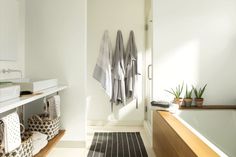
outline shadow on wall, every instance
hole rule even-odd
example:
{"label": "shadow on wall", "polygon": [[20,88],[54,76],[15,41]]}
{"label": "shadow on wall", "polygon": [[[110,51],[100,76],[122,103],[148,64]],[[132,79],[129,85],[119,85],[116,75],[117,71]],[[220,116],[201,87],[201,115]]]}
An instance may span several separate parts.
{"label": "shadow on wall", "polygon": [[96,63],[95,59],[93,64],[94,66],[90,65],[90,69],[87,77],[89,83],[87,84],[88,90],[87,95],[87,119],[94,122],[99,121],[115,124],[115,123],[119,123],[119,124],[127,122],[131,122],[135,124],[141,124],[143,120],[144,116],[143,94],[143,83],[142,85],[143,76],[142,71],[143,67],[142,60],[142,56],[143,52],[139,51],[138,54],[139,61],[139,65],[138,69],[141,74],[138,78],[138,84],[137,82],[138,87],[137,92],[138,90],[138,109],[136,109],[136,100],[130,101],[128,101],[126,105],[121,104],[117,105],[115,104],[113,105],[114,109],[114,112],[111,111],[111,104],[109,98],[106,94],[104,90],[101,86],[99,82],[98,82],[92,77],[93,69]]}
{"label": "shadow on wall", "polygon": [[[132,100],[126,103],[128,104],[125,105],[120,104],[118,106],[114,104],[114,110],[112,113],[110,105],[109,107],[108,105],[107,108],[109,113],[107,114],[106,112],[105,117],[107,119],[103,119],[103,117],[100,119],[88,119],[88,124],[86,125],[124,125],[127,123],[129,123],[129,125],[140,125],[142,124],[139,119],[139,117],[131,117],[130,119],[130,115],[135,114],[132,112],[137,111],[138,113],[138,110],[136,108],[136,100]],[[92,97],[88,95],[87,100],[87,108],[86,113],[89,114],[94,113],[96,109],[99,113],[99,108],[91,108],[95,106],[96,105],[91,105],[91,101]],[[134,124],[130,124],[129,121],[132,121],[133,123]],[[143,105],[139,105],[139,107],[143,107]],[[91,117],[91,115],[89,116],[86,117]],[[104,112],[101,112],[101,113],[102,114]],[[109,99],[106,100],[109,101]],[[94,99],[96,99],[95,97]],[[104,103],[103,105],[105,105]],[[128,119],[130,120],[127,120]]]}
{"label": "shadow on wall", "polygon": [[[138,54],[139,62],[138,60],[139,67],[138,68],[141,75],[138,76],[138,84],[137,82],[138,87],[137,92],[138,90],[138,110],[136,107],[136,99],[132,100],[127,100],[127,104],[125,105],[121,104],[117,105],[115,104],[113,105],[114,109],[113,113],[111,110],[111,104],[109,99],[104,90],[101,86],[99,82],[98,82],[92,77],[92,73],[93,71],[92,70],[89,76],[88,74],[88,82],[90,82],[88,85],[87,107],[86,114],[87,112],[88,121],[96,122],[98,126],[99,124],[104,125],[104,123],[108,125],[111,124],[113,125],[118,124],[123,124],[132,122],[134,126],[135,125],[141,125],[144,117],[144,110],[143,99],[142,95],[143,95],[142,72],[142,53],[144,52],[139,51]],[[94,62],[94,67],[96,63],[97,62]]]}
{"label": "shadow on wall", "polygon": [[157,30],[158,34],[158,51],[154,58],[155,69],[154,74],[154,81],[157,80],[156,87],[154,87],[154,98],[172,99],[169,94],[164,92],[164,89],[169,89],[184,81],[190,85],[202,86],[208,82],[208,86],[205,94],[206,104],[236,104],[236,99],[235,95],[236,89],[236,84],[235,80],[236,74],[234,69],[236,56],[235,49],[236,51],[236,22],[235,17],[232,13],[233,11],[235,15],[235,7],[226,2],[218,2],[212,5],[205,1],[200,4],[199,1],[192,4],[187,4],[192,2],[185,3],[186,9],[179,10],[178,4],[166,4],[159,9],[159,14]]}

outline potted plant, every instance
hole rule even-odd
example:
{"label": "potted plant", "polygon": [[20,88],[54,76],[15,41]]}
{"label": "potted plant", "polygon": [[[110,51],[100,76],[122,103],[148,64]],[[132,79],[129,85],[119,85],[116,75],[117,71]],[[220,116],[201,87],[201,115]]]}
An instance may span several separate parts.
{"label": "potted plant", "polygon": [[183,100],[185,105],[189,107],[190,106],[192,105],[192,100],[193,102],[192,97],[193,88],[190,90],[188,90],[188,86],[186,84],[186,90],[184,100]]}
{"label": "potted plant", "polygon": [[196,106],[197,106],[201,107],[203,105],[204,99],[203,97],[202,97],[206,88],[207,84],[202,88],[201,87],[198,91],[197,89],[193,87],[195,96],[195,100],[194,98]]}
{"label": "potted plant", "polygon": [[184,84],[183,82],[181,86],[180,83],[175,89],[175,91],[172,87],[171,90],[164,90],[167,92],[173,95],[175,96],[173,97],[175,97],[173,102],[176,104],[182,105],[183,99],[182,100],[181,96],[183,89]]}

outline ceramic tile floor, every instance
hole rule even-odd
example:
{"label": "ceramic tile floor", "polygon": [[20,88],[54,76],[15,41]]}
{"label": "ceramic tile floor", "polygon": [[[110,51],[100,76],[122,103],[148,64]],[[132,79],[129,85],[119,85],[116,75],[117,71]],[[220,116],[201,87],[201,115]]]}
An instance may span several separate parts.
{"label": "ceramic tile floor", "polygon": [[94,132],[140,132],[144,143],[149,157],[155,157],[155,155],[153,150],[151,147],[150,143],[148,142],[146,134],[143,128],[144,127],[140,127],[114,126],[106,126],[98,127],[91,126],[87,128],[87,135],[86,148],[54,148],[48,157],[86,157],[92,140]]}

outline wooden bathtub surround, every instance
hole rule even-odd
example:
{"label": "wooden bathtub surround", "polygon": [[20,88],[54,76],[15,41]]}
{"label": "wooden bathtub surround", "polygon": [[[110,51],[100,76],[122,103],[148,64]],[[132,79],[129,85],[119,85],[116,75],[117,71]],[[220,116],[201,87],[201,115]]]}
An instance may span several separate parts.
{"label": "wooden bathtub surround", "polygon": [[220,157],[213,150],[187,128],[178,120],[170,113],[165,111],[154,111],[153,118],[153,148],[156,154],[156,156],[161,157]]}

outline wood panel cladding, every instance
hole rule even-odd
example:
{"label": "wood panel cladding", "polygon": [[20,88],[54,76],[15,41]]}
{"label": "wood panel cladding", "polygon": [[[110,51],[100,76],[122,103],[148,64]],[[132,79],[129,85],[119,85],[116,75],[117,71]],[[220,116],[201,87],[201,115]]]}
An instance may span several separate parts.
{"label": "wood panel cladding", "polygon": [[196,156],[203,157],[217,157],[218,155],[202,141],[187,128],[169,112],[158,111],[154,111],[153,118],[153,148],[156,154],[156,156],[161,157],[198,157]]}

